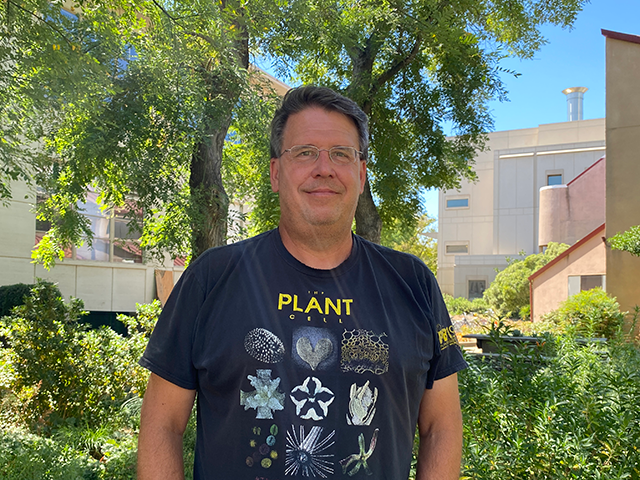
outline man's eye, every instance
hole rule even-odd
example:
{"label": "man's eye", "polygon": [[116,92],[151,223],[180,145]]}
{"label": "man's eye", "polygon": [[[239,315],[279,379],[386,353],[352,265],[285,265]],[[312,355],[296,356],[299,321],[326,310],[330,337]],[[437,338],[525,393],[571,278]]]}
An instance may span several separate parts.
{"label": "man's eye", "polygon": [[335,156],[340,157],[346,158],[350,156],[349,155],[348,151],[342,150],[334,150],[334,152],[333,152]]}
{"label": "man's eye", "polygon": [[298,151],[297,151],[295,155],[297,157],[308,157],[315,156],[316,154],[316,152],[312,149],[302,149]]}

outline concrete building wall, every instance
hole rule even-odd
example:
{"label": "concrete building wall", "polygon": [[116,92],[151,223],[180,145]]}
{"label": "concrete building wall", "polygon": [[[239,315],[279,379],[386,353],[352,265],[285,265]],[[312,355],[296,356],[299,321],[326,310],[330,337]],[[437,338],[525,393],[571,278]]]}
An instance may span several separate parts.
{"label": "concrete building wall", "polygon": [[[465,296],[468,289],[469,268],[458,261],[459,257],[496,255],[491,267],[478,274],[487,276],[487,286],[496,276],[495,267],[504,268],[504,256],[516,257],[523,250],[526,254],[538,253],[538,197],[540,188],[547,185],[547,175],[561,174],[563,183],[568,183],[598,160],[604,154],[604,118],[543,125],[533,128],[490,133],[486,151],[479,153],[475,160],[475,167],[478,177],[476,182],[463,182],[458,190],[441,191],[439,195],[438,280],[443,291],[455,296]],[[447,201],[468,198],[468,207],[447,208]],[[468,253],[462,254],[446,251],[449,245],[458,246],[468,245]]]}
{"label": "concrete building wall", "polygon": [[[607,238],[640,223],[640,95],[638,79],[640,78],[640,36],[625,35],[603,31],[606,37],[606,127],[607,149],[606,176],[606,234]],[[622,310],[629,311],[640,303],[640,259],[628,253],[607,249],[607,291],[617,298]]]}
{"label": "concrete building wall", "polygon": [[560,303],[567,299],[569,292],[568,285],[570,276],[599,275],[605,275],[606,269],[605,261],[606,255],[606,247],[602,237],[605,229],[600,229],[598,234],[593,235],[585,241],[574,245],[575,248],[568,250],[554,261],[539,271],[531,281],[532,295],[532,317],[533,321],[539,321],[543,315],[557,309]]}

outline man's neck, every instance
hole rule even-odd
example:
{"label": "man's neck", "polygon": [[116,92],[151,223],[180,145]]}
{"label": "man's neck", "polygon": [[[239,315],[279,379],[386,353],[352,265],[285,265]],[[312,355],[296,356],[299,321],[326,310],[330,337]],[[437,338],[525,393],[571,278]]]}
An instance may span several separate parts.
{"label": "man's neck", "polygon": [[346,260],[351,253],[353,241],[351,230],[345,231],[338,235],[333,232],[329,232],[325,229],[313,229],[307,232],[301,232],[297,235],[291,232],[285,225],[281,224],[279,230],[283,244],[289,253],[300,262],[312,268],[324,270],[329,270],[335,268]]}

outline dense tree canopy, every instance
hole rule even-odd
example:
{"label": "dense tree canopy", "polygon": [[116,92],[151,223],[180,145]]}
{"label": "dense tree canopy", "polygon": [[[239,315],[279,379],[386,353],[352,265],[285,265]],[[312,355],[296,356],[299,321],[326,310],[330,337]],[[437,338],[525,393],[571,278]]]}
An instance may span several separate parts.
{"label": "dense tree canopy", "polygon": [[[2,76],[0,83],[6,86],[0,113],[3,125],[1,195],[9,196],[7,179],[32,178],[49,194],[38,215],[52,221],[52,227],[39,246],[39,259],[49,264],[69,245],[91,240],[91,229],[80,208],[90,187],[100,192],[99,202],[106,207],[128,207],[133,228],[142,227],[141,244],[149,251],[199,255],[208,247],[226,242],[228,198],[222,176],[227,175],[227,186],[242,194],[244,181],[237,178],[239,158],[223,158],[224,139],[233,144],[239,141],[237,128],[229,131],[234,120],[247,128],[246,145],[260,144],[253,131],[263,132],[273,106],[265,80],[249,71],[249,43],[263,33],[277,16],[274,3],[254,1],[249,5],[231,0],[216,2],[123,2],[118,0],[80,5],[75,13],[61,10],[60,2],[8,0],[0,6],[3,10]],[[230,164],[226,171],[222,168],[223,160]]]}
{"label": "dense tree canopy", "polygon": [[[356,215],[356,232],[371,240],[379,242],[382,224],[391,227],[394,219],[415,224],[420,208],[420,193],[424,187],[456,188],[462,178],[473,179],[472,160],[477,150],[484,147],[484,134],[493,125],[486,105],[491,98],[505,98],[505,91],[499,77],[501,60],[508,55],[530,58],[544,42],[539,28],[545,24],[570,26],[586,0],[495,0],[491,1],[477,0],[293,0],[283,4],[288,21],[270,32],[269,50],[283,74],[292,73],[294,80],[328,85],[339,90],[357,102],[370,117],[372,141],[368,183],[359,203]],[[456,137],[449,138],[445,136],[445,125],[450,125]]]}
{"label": "dense tree canopy", "polygon": [[[255,198],[252,232],[275,226],[279,215],[277,198],[269,188],[267,124],[275,106],[266,86],[248,67],[251,52],[272,58],[283,74],[293,74],[294,81],[330,85],[354,99],[370,115],[372,142],[368,182],[356,214],[356,232],[379,243],[382,226],[415,228],[421,210],[420,191],[425,187],[455,188],[462,178],[474,178],[471,160],[484,143],[484,134],[492,125],[486,106],[490,98],[504,98],[500,62],[506,55],[531,56],[544,41],[538,28],[545,23],[570,26],[585,0],[532,1],[516,0],[411,0],[383,2],[371,0],[223,0],[216,2],[166,2],[159,0],[110,0],[98,3],[78,2],[77,11],[61,11],[62,1],[8,0],[0,4],[0,199],[10,199],[10,185],[15,178],[34,179],[48,194],[37,215],[52,222],[52,228],[39,245],[38,260],[50,265],[69,245],[91,240],[91,229],[80,208],[90,187],[100,193],[99,201],[106,207],[127,207],[131,216],[131,228],[142,228],[141,244],[147,251],[197,255],[209,247],[226,242],[229,199]],[[457,136],[446,138],[445,126],[450,125]]]}
{"label": "dense tree canopy", "polygon": [[382,233],[381,244],[402,252],[409,253],[421,259],[435,275],[437,272],[437,242],[435,238],[436,232],[436,219],[424,214],[418,220],[417,224],[408,223],[401,223],[398,219],[391,228],[385,228]]}

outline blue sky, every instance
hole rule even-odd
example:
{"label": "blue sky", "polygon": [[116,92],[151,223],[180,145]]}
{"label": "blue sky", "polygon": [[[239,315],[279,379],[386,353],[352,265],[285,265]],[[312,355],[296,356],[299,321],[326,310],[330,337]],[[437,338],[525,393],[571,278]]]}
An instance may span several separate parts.
{"label": "blue sky", "polygon": [[[496,131],[535,127],[541,124],[567,121],[566,97],[561,90],[570,87],[583,86],[589,89],[584,95],[584,119],[603,118],[605,114],[605,39],[600,29],[640,35],[640,0],[592,0],[578,16],[572,30],[555,27],[545,27],[542,32],[549,42],[530,61],[510,60],[503,63],[504,68],[521,73],[519,77],[504,75],[503,80],[509,93],[509,102],[492,102],[490,106]],[[438,193],[430,191],[424,195],[424,208],[430,216],[438,216]]]}

